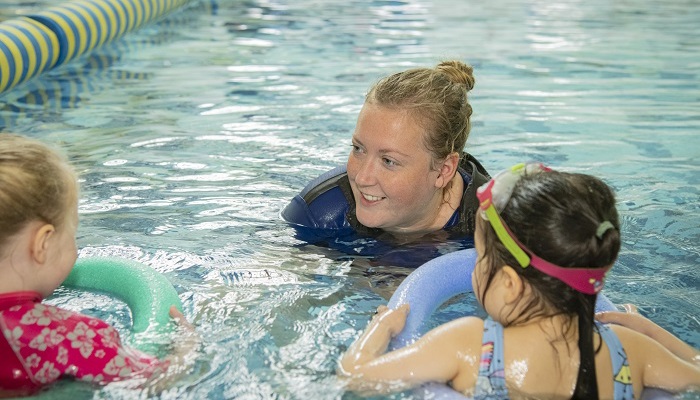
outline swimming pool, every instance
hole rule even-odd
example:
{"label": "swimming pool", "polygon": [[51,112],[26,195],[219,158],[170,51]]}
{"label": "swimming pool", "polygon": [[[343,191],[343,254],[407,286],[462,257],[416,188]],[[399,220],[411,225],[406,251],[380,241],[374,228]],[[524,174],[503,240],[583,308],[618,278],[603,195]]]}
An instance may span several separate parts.
{"label": "swimming pool", "polygon": [[[491,2],[411,1],[207,1],[140,30],[94,53],[18,87],[0,97],[0,122],[4,129],[63,145],[82,176],[79,239],[81,256],[107,255],[139,260],[164,273],[178,289],[188,315],[206,343],[196,377],[163,397],[192,398],[349,398],[334,376],[336,359],[410,270],[299,244],[277,213],[310,179],[346,159],[356,116],[368,87],[377,77],[412,66],[432,66],[442,59],[457,58],[474,65],[477,84],[471,96],[475,119],[468,148],[493,172],[527,159],[601,176],[615,188],[623,221],[624,248],[604,290],[612,301],[637,303],[645,314],[695,346],[700,346],[700,271],[700,216],[698,212],[700,179],[699,99],[700,33],[696,27],[700,11],[694,1],[616,3],[600,0],[566,2],[499,0]],[[55,301],[91,311],[103,307],[116,312],[109,322],[127,327],[129,318],[123,307],[99,296],[83,298],[62,291]],[[4,2],[0,9],[3,18],[19,9],[42,9],[52,1]],[[94,398],[118,398],[139,395],[129,389],[114,387],[94,392]],[[443,317],[474,307],[469,302],[445,309]]]}

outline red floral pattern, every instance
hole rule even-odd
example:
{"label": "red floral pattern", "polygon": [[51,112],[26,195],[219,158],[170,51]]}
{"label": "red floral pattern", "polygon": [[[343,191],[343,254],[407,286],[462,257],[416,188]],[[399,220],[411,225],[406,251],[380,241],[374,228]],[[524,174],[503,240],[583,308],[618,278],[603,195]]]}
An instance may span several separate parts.
{"label": "red floral pattern", "polygon": [[149,375],[164,366],[157,358],[131,348],[124,347],[116,330],[102,320],[40,303],[39,294],[31,292],[0,294],[0,359],[4,365],[0,368],[0,390],[34,390],[51,383],[63,376],[70,376],[83,381],[106,383],[124,379],[137,374],[141,376]]}

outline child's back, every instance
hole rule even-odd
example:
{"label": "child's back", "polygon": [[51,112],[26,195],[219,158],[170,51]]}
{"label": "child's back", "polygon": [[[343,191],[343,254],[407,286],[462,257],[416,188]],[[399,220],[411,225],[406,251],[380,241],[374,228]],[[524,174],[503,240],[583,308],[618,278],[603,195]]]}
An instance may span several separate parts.
{"label": "child's back", "polygon": [[[488,386],[482,381],[491,379],[492,387],[498,385],[499,379],[504,377],[507,390],[503,393],[512,399],[523,398],[554,399],[571,397],[572,390],[576,385],[579,363],[579,352],[576,338],[562,340],[565,336],[561,329],[562,321],[544,319],[538,322],[502,328],[502,340],[491,335],[498,329],[491,326],[490,333],[484,333],[484,324],[497,324],[492,320],[482,320],[473,316],[454,321],[439,328],[446,331],[432,338],[447,345],[451,336],[455,347],[443,351],[462,355],[471,354],[482,354],[476,364],[474,358],[464,357],[458,373],[451,382],[453,389],[468,395],[475,395],[478,386],[483,390]],[[619,398],[614,396],[616,388],[629,396],[634,393],[634,398],[639,398],[645,385],[656,387],[676,387],[680,383],[693,379],[700,379],[697,372],[684,366],[685,362],[674,357],[668,357],[668,351],[658,343],[637,332],[622,326],[603,326],[604,335],[609,336],[610,329],[619,340],[604,340],[595,356],[595,368],[600,398]],[[489,362],[494,365],[490,373],[479,373],[479,368],[486,368]],[[598,349],[599,341],[597,333],[594,344]],[[618,365],[613,371],[613,357]],[[659,364],[666,358],[673,361]],[[503,358],[499,358],[498,351],[502,351]]]}

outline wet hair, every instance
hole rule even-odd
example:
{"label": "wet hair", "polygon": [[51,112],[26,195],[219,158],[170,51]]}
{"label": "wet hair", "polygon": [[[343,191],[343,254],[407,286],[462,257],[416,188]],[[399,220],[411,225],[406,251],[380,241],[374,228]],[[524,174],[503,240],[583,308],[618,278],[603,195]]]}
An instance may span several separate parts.
{"label": "wet hair", "polygon": [[424,138],[424,144],[432,154],[434,160],[443,160],[453,152],[457,152],[461,158],[470,132],[472,108],[468,101],[467,94],[474,86],[473,68],[460,61],[453,60],[440,62],[435,68],[420,68],[410,69],[385,77],[373,85],[366,96],[366,101],[385,107],[409,110],[428,133]]}
{"label": "wet hair", "polygon": [[5,247],[9,239],[16,234],[30,222],[38,220],[60,227],[66,220],[69,208],[77,198],[77,184],[75,174],[65,158],[59,153],[37,140],[13,134],[0,133],[0,257],[4,256]]}
{"label": "wet hair", "polygon": [[[621,244],[618,215],[613,192],[603,181],[590,175],[552,171],[526,175],[515,186],[511,197],[500,215],[517,239],[535,254],[544,259],[562,267],[606,268],[612,265],[617,257]],[[598,350],[593,348],[595,296],[579,292],[557,279],[544,274],[533,267],[521,268],[515,259],[500,241],[490,224],[481,218],[477,218],[477,228],[483,233],[485,254],[489,260],[487,275],[481,300],[483,305],[484,297],[498,269],[503,265],[510,265],[532,288],[533,295],[523,309],[528,311],[514,317],[513,322],[544,316],[567,315],[572,317],[563,332],[568,336],[573,328],[573,317],[578,318],[578,344],[580,356],[580,364],[576,386],[572,399],[598,399],[595,369],[595,354]],[[614,229],[608,229],[598,238],[595,233],[603,221],[609,221]]]}

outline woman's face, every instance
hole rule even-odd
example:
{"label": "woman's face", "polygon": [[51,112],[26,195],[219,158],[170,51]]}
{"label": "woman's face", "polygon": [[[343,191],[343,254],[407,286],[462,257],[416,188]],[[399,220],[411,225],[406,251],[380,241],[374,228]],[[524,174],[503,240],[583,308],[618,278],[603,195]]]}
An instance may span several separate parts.
{"label": "woman's face", "polygon": [[420,232],[433,224],[442,201],[442,191],[437,182],[439,171],[433,169],[432,155],[424,146],[424,128],[418,124],[408,111],[392,109],[366,102],[359,115],[352,141],[353,146],[347,164],[347,170],[350,183],[356,203],[356,212],[359,222],[366,226],[396,233]]}

